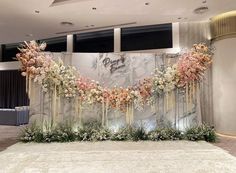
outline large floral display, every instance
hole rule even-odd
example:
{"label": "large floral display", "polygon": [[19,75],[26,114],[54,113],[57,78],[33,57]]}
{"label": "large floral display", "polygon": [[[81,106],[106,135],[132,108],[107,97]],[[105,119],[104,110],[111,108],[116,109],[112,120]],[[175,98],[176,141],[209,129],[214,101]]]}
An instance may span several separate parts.
{"label": "large floral display", "polygon": [[106,126],[107,122],[108,110],[113,109],[118,110],[124,113],[127,124],[132,124],[134,120],[134,110],[142,110],[145,105],[155,105],[160,97],[165,97],[165,103],[164,110],[170,109],[174,103],[175,91],[177,90],[185,93],[185,98],[187,105],[187,111],[193,100],[194,100],[199,89],[199,84],[204,78],[204,73],[208,68],[212,61],[212,51],[204,44],[197,44],[193,45],[192,49],[187,52],[180,54],[177,63],[168,65],[164,68],[156,68],[153,75],[140,81],[135,85],[125,88],[119,87],[107,88],[95,81],[81,76],[78,70],[74,66],[64,65],[62,60],[55,61],[48,55],[43,52],[46,46],[46,43],[39,44],[35,41],[26,42],[19,48],[20,52],[16,56],[23,66],[21,68],[23,76],[26,76],[27,86],[27,91],[30,97],[32,82],[36,83],[41,86],[43,91],[52,95],[52,114],[51,119],[53,123],[57,123],[59,121],[57,117],[57,106],[60,101],[60,98],[73,99],[75,100],[75,110],[78,115],[79,122],[81,123],[82,112],[81,105],[92,104],[99,105],[102,110],[102,124]]}

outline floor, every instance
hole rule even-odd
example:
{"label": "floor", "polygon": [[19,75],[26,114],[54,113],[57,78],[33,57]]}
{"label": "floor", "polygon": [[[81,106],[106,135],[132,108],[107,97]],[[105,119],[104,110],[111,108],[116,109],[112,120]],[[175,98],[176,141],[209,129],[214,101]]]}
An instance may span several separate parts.
{"label": "floor", "polygon": [[103,142],[84,142],[62,143],[41,144],[31,143],[24,144],[22,143],[18,143],[8,148],[0,153],[0,173],[68,173],[66,172],[75,173],[142,173],[176,173],[177,169],[180,173],[234,173],[236,172],[236,158],[220,148],[203,141],[199,142],[181,141],[171,141],[153,142],[149,141],[133,142],[122,142],[107,141]]}
{"label": "floor", "polygon": [[[170,172],[177,169],[181,169],[180,173],[189,172],[208,172],[219,172],[219,168],[223,172],[236,172],[236,156],[236,142],[236,138],[219,137],[219,141],[213,145],[205,142],[189,142],[185,141],[169,142],[170,141],[162,142],[113,142],[83,143],[47,144],[20,144],[12,145],[16,143],[22,127],[12,126],[0,126],[0,173],[15,173],[15,171],[20,172],[59,172],[82,172],[94,172],[98,173],[113,172],[140,172],[147,172],[151,173],[160,172]],[[119,167],[120,162],[126,166]],[[80,163],[86,163],[87,167]],[[198,167],[199,163],[202,163],[200,168]],[[73,167],[73,171],[69,170]],[[134,164],[137,169],[134,169]]]}
{"label": "floor", "polygon": [[[20,126],[1,126],[0,124],[0,151],[2,151],[6,149],[8,147],[16,143],[17,143],[17,139],[19,134],[20,134],[22,128],[24,128],[24,126],[18,127]],[[220,137],[219,138],[217,143],[214,143],[214,145],[219,147],[227,151],[231,154],[236,157],[236,138]]]}
{"label": "floor", "polygon": [[2,151],[6,149],[8,147],[16,143],[17,143],[18,136],[19,136],[21,132],[22,126],[6,126],[0,125],[0,151]]}
{"label": "floor", "polygon": [[232,155],[236,157],[236,137],[232,138],[233,137],[226,137],[218,136],[218,142],[214,143],[214,145],[219,147],[227,151]]}

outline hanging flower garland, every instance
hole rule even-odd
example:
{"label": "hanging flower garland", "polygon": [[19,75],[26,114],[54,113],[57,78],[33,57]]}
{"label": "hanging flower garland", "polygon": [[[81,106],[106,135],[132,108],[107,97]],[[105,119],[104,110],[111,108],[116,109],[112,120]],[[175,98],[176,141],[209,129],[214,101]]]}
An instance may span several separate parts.
{"label": "hanging flower garland", "polygon": [[32,79],[39,84],[42,85],[42,82],[46,76],[49,71],[50,66],[52,62],[52,60],[50,56],[46,56],[42,51],[46,48],[46,43],[43,43],[39,45],[34,41],[29,41],[31,42],[24,42],[24,45],[21,45],[19,49],[20,51],[21,52],[16,55],[16,57],[21,63],[21,67],[22,75],[26,77],[26,91],[30,96],[31,90],[31,81]]}
{"label": "hanging flower garland", "polygon": [[51,57],[47,56],[45,56],[42,52],[46,47],[46,43],[43,43],[39,45],[34,41],[29,41],[31,42],[24,42],[25,44],[20,46],[22,47],[18,49],[22,52],[16,55],[17,59],[21,62],[22,66],[21,67],[22,75],[25,76],[30,76],[30,77],[35,79],[35,83],[37,81],[41,82],[46,73],[50,70],[49,69],[51,62]]}
{"label": "hanging flower garland", "polygon": [[194,44],[193,47],[189,52],[182,55],[177,63],[177,68],[179,79],[179,81],[178,86],[181,87],[185,86],[186,84],[190,84],[191,82],[195,82],[199,81],[204,77],[204,73],[209,66],[212,62],[212,53],[210,49],[204,44],[200,43],[202,44]]}
{"label": "hanging flower garland", "polygon": [[77,73],[75,68],[70,66],[64,66],[63,62],[60,59],[58,62],[52,61],[51,65],[47,74],[45,78],[43,79],[42,83],[42,87],[44,92],[52,91],[55,89],[59,96],[61,96],[67,98],[71,98],[76,96],[77,92],[77,81],[76,83],[77,78],[75,77],[77,77],[76,73]]}
{"label": "hanging flower garland", "polygon": [[[181,55],[177,63],[164,69],[155,69],[154,75],[141,81],[137,84],[131,87],[125,88],[116,88],[108,89],[101,86],[98,82],[81,77],[75,68],[71,66],[65,66],[61,60],[57,62],[52,60],[52,57],[46,55],[42,52],[46,47],[46,43],[39,44],[34,41],[30,41],[21,46],[20,51],[16,56],[21,63],[22,67],[21,66],[22,75],[27,77],[27,80],[32,79],[41,85],[44,92],[48,92],[50,91],[54,93],[55,97],[75,98],[79,101],[80,107],[82,103],[95,104],[101,104],[103,108],[103,117],[107,113],[107,109],[110,108],[117,109],[123,112],[126,112],[126,118],[129,124],[133,122],[133,108],[141,110],[143,106],[152,100],[157,99],[161,94],[169,97],[168,95],[178,88],[182,88],[186,89],[186,100],[191,99],[194,94],[189,95],[190,91],[195,92],[195,83],[199,82],[203,79],[205,70],[208,68],[212,61],[212,51],[204,44],[195,44],[189,52]],[[168,104],[168,98],[167,100],[167,106]]]}

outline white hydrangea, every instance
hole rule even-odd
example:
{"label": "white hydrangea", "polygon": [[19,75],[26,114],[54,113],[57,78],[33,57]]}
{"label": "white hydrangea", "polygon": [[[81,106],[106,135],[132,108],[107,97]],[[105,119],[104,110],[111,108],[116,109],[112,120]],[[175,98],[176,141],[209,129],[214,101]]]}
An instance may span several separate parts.
{"label": "white hydrangea", "polygon": [[174,90],[177,84],[178,80],[177,69],[176,65],[175,65],[168,67],[162,71],[157,68],[156,70],[155,68],[155,73],[153,79],[153,90],[154,94],[160,94]]}

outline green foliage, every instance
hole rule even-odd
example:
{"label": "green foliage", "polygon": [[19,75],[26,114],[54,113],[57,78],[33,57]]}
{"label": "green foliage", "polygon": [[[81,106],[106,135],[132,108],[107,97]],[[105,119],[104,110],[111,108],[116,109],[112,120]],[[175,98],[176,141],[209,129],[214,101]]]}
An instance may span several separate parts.
{"label": "green foliage", "polygon": [[129,126],[124,127],[120,128],[117,132],[113,133],[112,138],[111,136],[111,140],[117,141],[121,141],[132,140],[133,127]]}
{"label": "green foliage", "polygon": [[179,140],[183,139],[183,134],[178,130],[173,128],[167,127],[169,128],[162,128],[156,129],[152,131],[150,131],[148,135],[148,139],[153,141],[166,140]]}
{"label": "green foliage", "polygon": [[34,123],[29,126],[25,127],[22,131],[22,133],[20,139],[23,142],[30,142],[34,141],[35,142],[39,142],[43,140],[43,135],[42,130],[35,124],[37,123]]}
{"label": "green foliage", "polygon": [[133,141],[146,140],[148,139],[148,136],[146,130],[141,126],[142,127],[134,128],[132,135],[132,139]]}
{"label": "green foliage", "polygon": [[80,141],[100,141],[109,140],[111,136],[111,131],[107,128],[103,127],[100,123],[96,122],[92,122],[90,123],[86,123],[82,128],[81,127],[77,133],[77,140]]}
{"label": "green foliage", "polygon": [[49,130],[48,135],[48,137],[51,137],[51,141],[47,141],[50,142],[68,142],[75,141],[76,137],[76,134],[75,134],[71,125],[67,123],[63,123],[65,124],[60,124],[54,129],[50,132]]}
{"label": "green foliage", "polygon": [[212,127],[208,125],[204,124],[203,125],[197,126],[192,127],[186,130],[185,135],[185,136],[187,140],[196,141],[203,140],[209,142],[215,142],[217,138],[216,134],[213,127]]}
{"label": "green foliage", "polygon": [[111,140],[118,141],[124,141],[129,140],[136,141],[143,140],[147,140],[147,134],[144,128],[143,127],[139,127],[128,126],[120,128],[117,132],[113,133],[112,138],[111,136]]}
{"label": "green foliage", "polygon": [[53,142],[57,142],[55,139],[54,131],[46,131],[41,133],[43,134],[40,136],[42,136],[41,140],[40,140],[37,142],[48,143]]}
{"label": "green foliage", "polygon": [[34,123],[24,129],[20,139],[23,142],[41,142],[45,143],[54,142],[61,142],[84,141],[103,141],[108,140],[121,141],[125,141],[130,140],[128,141],[150,140],[154,141],[167,140],[180,140],[185,139],[193,141],[204,140],[208,142],[216,142],[216,136],[215,132],[213,128],[209,126],[204,124],[205,125],[195,126],[190,128],[184,133],[176,129],[170,127],[166,127],[158,128],[148,133],[146,131],[143,127],[127,126],[121,128],[116,132],[111,132],[108,128],[104,127],[98,122],[94,122],[86,123],[81,127],[76,126],[73,122],[65,122],[54,127],[47,123],[42,126],[39,126]]}

